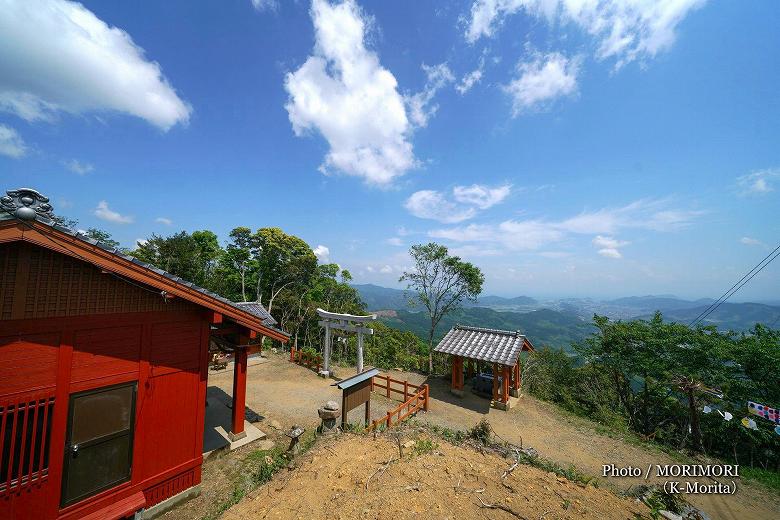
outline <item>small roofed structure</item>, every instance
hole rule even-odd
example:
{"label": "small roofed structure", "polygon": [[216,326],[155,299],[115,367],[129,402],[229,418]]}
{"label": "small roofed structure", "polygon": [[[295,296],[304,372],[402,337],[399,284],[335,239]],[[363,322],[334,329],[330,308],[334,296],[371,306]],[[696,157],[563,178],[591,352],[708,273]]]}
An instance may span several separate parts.
{"label": "small roofed structure", "polygon": [[466,376],[470,378],[474,375],[474,362],[492,364],[492,399],[495,406],[504,409],[510,408],[510,396],[518,397],[521,383],[520,356],[522,351],[533,351],[534,347],[526,337],[518,331],[511,331],[456,325],[445,336],[434,349],[435,352],[449,354],[452,358],[452,377],[451,390],[456,395],[462,396],[464,384],[464,359],[468,360]]}

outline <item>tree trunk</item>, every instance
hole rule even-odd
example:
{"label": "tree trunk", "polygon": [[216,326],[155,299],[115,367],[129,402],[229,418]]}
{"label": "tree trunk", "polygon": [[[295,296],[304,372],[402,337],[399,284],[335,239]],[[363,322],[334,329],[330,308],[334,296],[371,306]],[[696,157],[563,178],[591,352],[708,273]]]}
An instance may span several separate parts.
{"label": "tree trunk", "polygon": [[433,345],[434,327],[433,322],[429,332],[429,348],[428,373],[431,374],[433,373],[433,360],[432,356],[433,352]]}
{"label": "tree trunk", "polygon": [[687,390],[689,404],[690,422],[692,441],[692,447],[694,451],[701,452],[702,450],[702,438],[698,411],[696,405],[695,391],[692,387]]}

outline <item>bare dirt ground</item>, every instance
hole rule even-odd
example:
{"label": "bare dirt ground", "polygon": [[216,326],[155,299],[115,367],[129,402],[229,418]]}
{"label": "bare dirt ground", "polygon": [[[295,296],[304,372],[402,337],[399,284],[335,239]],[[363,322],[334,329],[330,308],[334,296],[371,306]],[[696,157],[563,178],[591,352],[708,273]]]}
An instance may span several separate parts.
{"label": "bare dirt ground", "polygon": [[[529,466],[519,466],[502,481],[502,474],[509,466],[508,461],[490,453],[481,453],[473,449],[442,443],[424,445],[425,437],[417,445],[429,448],[416,453],[410,445],[401,459],[395,440],[386,434],[374,439],[370,436],[343,434],[340,439],[321,445],[300,459],[294,471],[284,471],[272,481],[250,495],[223,515],[223,520],[276,519],[344,519],[370,518],[421,519],[526,518],[571,519],[575,518],[626,519],[648,511],[645,507],[628,498],[619,498],[608,491],[580,485]],[[497,504],[510,509],[515,513],[489,507]]]}
{"label": "bare dirt ground", "polygon": [[[671,456],[650,446],[636,445],[600,432],[597,424],[564,412],[552,405],[524,395],[517,406],[508,412],[489,408],[488,400],[467,393],[463,399],[450,395],[448,383],[439,377],[427,381],[431,388],[431,412],[417,416],[419,421],[464,431],[486,417],[498,436],[510,442],[534,447],[542,456],[565,466],[572,464],[584,473],[600,477],[603,464],[641,467],[644,471],[648,465],[680,463]],[[248,367],[247,407],[257,414],[255,425],[273,436],[276,427],[286,429],[296,423],[312,429],[319,423],[316,409],[329,399],[340,401],[340,393],[331,385],[333,381],[319,378],[312,371],[288,362],[286,356],[269,354],[264,362]],[[748,484],[737,479],[737,495],[686,495],[689,501],[704,511],[713,519],[759,519],[780,518],[780,505],[776,496],[757,485]],[[232,370],[209,374],[209,394],[229,401],[232,390]],[[372,418],[379,418],[397,403],[375,393],[372,397]],[[647,484],[643,479],[599,478],[600,484],[623,490],[634,485]],[[211,462],[204,464],[203,492],[208,494],[212,471],[217,482],[228,481],[229,474],[217,478],[224,470],[211,467]],[[423,375],[390,372],[395,379],[406,379],[418,385],[427,379]],[[231,454],[214,463],[224,466],[241,454]],[[362,421],[362,408],[350,414],[350,422]],[[353,372],[349,369],[341,369],[339,375],[346,376]]]}

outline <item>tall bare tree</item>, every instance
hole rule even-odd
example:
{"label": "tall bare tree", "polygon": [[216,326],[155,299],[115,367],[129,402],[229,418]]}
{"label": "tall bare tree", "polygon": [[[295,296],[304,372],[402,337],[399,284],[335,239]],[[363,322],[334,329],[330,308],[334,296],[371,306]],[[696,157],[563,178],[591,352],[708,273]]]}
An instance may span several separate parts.
{"label": "tall bare tree", "polygon": [[429,373],[433,372],[433,340],[436,328],[443,316],[461,306],[464,300],[475,300],[482,290],[484,276],[480,269],[469,262],[465,262],[456,256],[450,256],[448,250],[445,246],[433,243],[413,245],[410,249],[410,254],[414,262],[414,269],[408,272],[404,272],[399,281],[407,283],[407,288],[416,292],[416,297],[409,303],[420,303],[427,309],[430,319],[430,324],[428,341],[429,347]]}

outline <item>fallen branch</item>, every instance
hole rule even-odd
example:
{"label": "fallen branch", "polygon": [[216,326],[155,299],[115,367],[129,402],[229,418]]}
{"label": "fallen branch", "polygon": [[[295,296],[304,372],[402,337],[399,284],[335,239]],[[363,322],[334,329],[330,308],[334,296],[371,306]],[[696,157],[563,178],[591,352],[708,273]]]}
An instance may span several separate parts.
{"label": "fallen branch", "polygon": [[522,520],[528,520],[526,517],[508,507],[501,504],[490,504],[483,501],[478,494],[477,497],[481,503],[480,507],[488,509],[498,509],[506,512]]}
{"label": "fallen branch", "polygon": [[399,458],[396,458],[389,460],[383,464],[383,466],[379,468],[371,474],[367,480],[365,485],[365,489],[368,490],[369,484],[372,478],[379,473],[379,477],[386,471],[391,464],[399,460]]}

